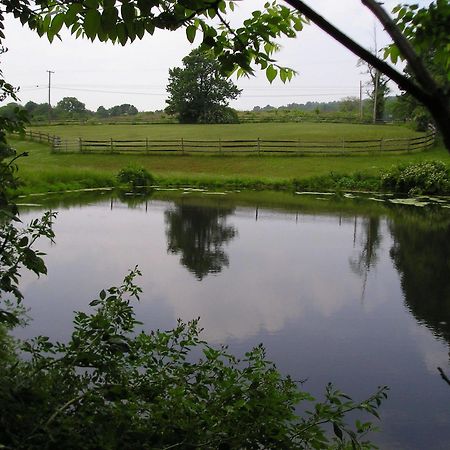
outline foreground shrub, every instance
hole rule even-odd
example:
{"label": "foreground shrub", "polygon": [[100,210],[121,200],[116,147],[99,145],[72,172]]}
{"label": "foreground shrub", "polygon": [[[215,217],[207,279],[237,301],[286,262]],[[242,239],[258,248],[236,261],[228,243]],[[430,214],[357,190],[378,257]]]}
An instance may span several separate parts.
{"label": "foreground shrub", "polygon": [[123,184],[127,184],[134,190],[138,188],[146,187],[150,186],[154,183],[154,179],[153,175],[148,172],[145,168],[141,167],[136,167],[130,166],[120,170],[117,175],[117,179],[119,183]]}
{"label": "foreground shrub", "polygon": [[381,182],[382,188],[398,193],[408,193],[409,195],[432,194],[445,194],[450,193],[450,178],[449,171],[444,163],[440,161],[424,161],[426,162],[412,163],[404,165],[394,166],[390,169],[381,175]]}
{"label": "foreground shrub", "polygon": [[[356,403],[330,385],[326,389],[324,402],[315,404],[302,418],[295,415],[295,407],[301,402],[314,400],[308,393],[301,391],[292,379],[282,376],[266,358],[264,348],[260,346],[247,353],[241,362],[223,348],[213,348],[199,338],[198,320],[187,323],[178,322],[176,329],[168,331],[136,332],[137,322],[130,300],[139,296],[140,290],[132,281],[139,272],[136,268],[125,279],[122,285],[104,290],[89,304],[96,310],[91,313],[77,312],[72,337],[67,344],[53,343],[43,336],[21,344],[21,350],[30,354],[21,360],[10,344],[10,355],[2,361],[0,372],[0,444],[3,448],[26,449],[81,448],[86,449],[160,449],[164,448],[253,449],[261,448],[272,449],[324,448],[352,443],[359,448],[372,448],[369,442],[359,442],[372,428],[371,423],[358,423],[351,429],[345,422],[345,414],[356,409],[377,415],[376,408],[387,394],[384,387],[364,402]],[[8,347],[4,340],[2,347]]]}

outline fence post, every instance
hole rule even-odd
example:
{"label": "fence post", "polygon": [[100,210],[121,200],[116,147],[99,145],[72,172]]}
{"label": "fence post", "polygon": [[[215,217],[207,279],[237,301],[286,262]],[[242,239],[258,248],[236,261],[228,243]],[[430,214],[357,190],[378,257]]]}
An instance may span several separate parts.
{"label": "fence post", "polygon": [[184,140],[185,139],[181,138],[181,149],[183,156],[184,154]]}
{"label": "fence post", "polygon": [[110,150],[112,154],[114,150],[113,144],[113,140],[114,139],[110,138]]}
{"label": "fence post", "polygon": [[38,136],[39,142],[42,142],[42,134],[40,130],[38,133]]}
{"label": "fence post", "polygon": [[148,138],[146,138],[145,149],[146,149],[146,153],[150,152],[149,151]]}
{"label": "fence post", "polygon": [[79,138],[79,150],[82,154],[83,151],[82,138]]}
{"label": "fence post", "polygon": [[345,150],[345,140],[343,137],[342,142],[342,149],[344,153]]}
{"label": "fence post", "polygon": [[219,137],[218,142],[219,150],[219,154],[222,153],[222,152],[221,137],[220,139]]}
{"label": "fence post", "polygon": [[410,152],[411,138],[410,139],[409,137],[407,146],[407,150],[408,154]]}
{"label": "fence post", "polygon": [[379,147],[380,153],[383,149],[383,138],[381,138],[380,141],[380,149]]}
{"label": "fence post", "polygon": [[258,155],[260,155],[261,148],[260,143],[260,139],[258,136],[257,141],[257,147]]}

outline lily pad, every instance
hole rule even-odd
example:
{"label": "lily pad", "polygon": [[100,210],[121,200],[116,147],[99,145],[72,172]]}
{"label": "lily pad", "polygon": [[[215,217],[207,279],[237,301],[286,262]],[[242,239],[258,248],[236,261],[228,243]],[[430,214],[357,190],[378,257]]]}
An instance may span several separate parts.
{"label": "lily pad", "polygon": [[409,206],[423,207],[429,205],[429,202],[420,201],[419,199],[413,198],[398,198],[396,199],[390,199],[389,201],[392,203],[396,204],[411,205]]}
{"label": "lily pad", "polygon": [[300,192],[295,192],[295,194],[300,195],[327,195],[331,196],[336,194],[329,192],[318,192],[306,191],[302,191]]}

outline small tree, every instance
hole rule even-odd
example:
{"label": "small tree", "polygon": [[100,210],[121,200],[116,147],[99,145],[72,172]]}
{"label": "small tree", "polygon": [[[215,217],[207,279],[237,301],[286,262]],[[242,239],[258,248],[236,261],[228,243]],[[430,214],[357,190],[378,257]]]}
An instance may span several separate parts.
{"label": "small tree", "polygon": [[356,113],[359,111],[360,105],[360,100],[356,97],[349,96],[342,98],[339,102],[339,111],[346,113]]}
{"label": "small tree", "polygon": [[96,112],[96,115],[101,118],[105,118],[108,117],[109,114],[107,109],[103,106],[99,106]]}
{"label": "small tree", "polygon": [[87,111],[84,103],[83,103],[74,97],[65,97],[57,103],[56,110],[57,113],[61,113],[61,115],[69,117],[79,117],[85,114]]}
{"label": "small tree", "polygon": [[183,68],[177,67],[169,70],[169,82],[167,89],[169,96],[166,111],[171,114],[176,114],[181,123],[228,123],[237,121],[236,115],[232,114],[227,106],[229,100],[237,98],[241,91],[235,84],[220,73],[220,66],[210,53],[205,53],[196,49],[183,59]]}
{"label": "small tree", "polygon": [[389,78],[384,75],[378,70],[369,64],[363,62],[361,63],[367,66],[367,73],[370,77],[370,80],[366,83],[367,93],[370,99],[370,104],[372,113],[373,121],[374,122],[380,121],[384,119],[386,99],[386,96],[389,92],[389,85],[388,87]]}
{"label": "small tree", "polygon": [[134,115],[138,114],[138,110],[137,109],[134,105],[128,104],[121,104],[123,105],[118,105],[114,106],[108,110],[109,115],[112,116],[130,115]]}

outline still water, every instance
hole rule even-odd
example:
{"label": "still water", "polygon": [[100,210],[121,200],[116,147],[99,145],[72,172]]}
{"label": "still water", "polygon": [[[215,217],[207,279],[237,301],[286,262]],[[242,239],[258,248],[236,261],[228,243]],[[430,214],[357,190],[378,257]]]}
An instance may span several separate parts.
{"label": "still water", "polygon": [[55,244],[41,243],[40,248],[45,251],[49,275],[38,279],[28,274],[22,279],[22,289],[33,321],[18,333],[24,338],[42,334],[61,340],[70,335],[73,310],[83,310],[102,288],[118,284],[129,269],[138,264],[144,275],[139,281],[145,292],[135,310],[146,328],[172,328],[178,317],[187,320],[200,316],[205,338],[211,343],[226,344],[238,355],[263,341],[270,358],[282,372],[291,374],[294,379],[307,379],[304,388],[320,398],[326,383],[331,382],[357,399],[374,392],[379,385],[390,386],[389,398],[381,408],[381,432],[371,437],[384,449],[450,449],[450,388],[440,377],[436,367],[442,367],[449,375],[450,311],[450,209],[403,206],[372,200],[313,195],[237,193],[219,194],[187,191],[156,193],[146,198],[118,197],[109,192],[67,196],[62,199],[36,197],[31,201],[40,205],[22,207],[22,220],[27,220],[49,207],[58,211]]}

